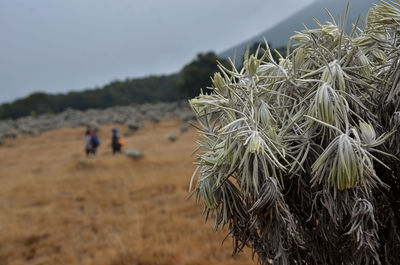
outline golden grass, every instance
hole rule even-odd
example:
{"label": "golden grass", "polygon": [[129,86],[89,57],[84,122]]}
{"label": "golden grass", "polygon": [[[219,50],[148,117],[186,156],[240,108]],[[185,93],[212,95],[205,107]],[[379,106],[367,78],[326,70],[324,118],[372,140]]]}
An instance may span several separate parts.
{"label": "golden grass", "polygon": [[[8,140],[0,148],[0,265],[33,264],[37,265],[88,264],[98,265],[205,264],[254,264],[248,251],[231,258],[232,245],[229,238],[221,245],[227,231],[212,232],[213,220],[205,225],[201,216],[202,206],[196,204],[194,199],[186,200],[189,181],[194,168],[192,164],[194,158],[190,156],[195,147],[196,131],[192,129],[182,135],[177,128],[182,124],[177,121],[165,121],[159,124],[147,123],[145,127],[130,137],[125,138],[126,144],[125,148],[132,147],[142,149],[146,154],[142,160],[134,161],[122,155],[113,156],[109,145],[112,126],[102,126],[99,135],[102,142],[96,160],[84,156],[84,128],[68,128],[47,132],[39,137],[20,136],[16,139]],[[169,142],[168,135],[172,133],[178,134],[179,138],[177,142]],[[124,127],[116,126],[123,133]]]}

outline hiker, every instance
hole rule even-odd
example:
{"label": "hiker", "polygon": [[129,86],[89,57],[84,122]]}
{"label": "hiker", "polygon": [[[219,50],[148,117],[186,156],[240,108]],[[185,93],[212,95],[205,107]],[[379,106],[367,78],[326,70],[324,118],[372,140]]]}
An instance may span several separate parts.
{"label": "hiker", "polygon": [[112,130],[112,136],[111,145],[113,154],[117,153],[121,153],[121,148],[124,144],[124,141],[122,137],[120,135],[119,137],[118,130],[114,128]]}
{"label": "hiker", "polygon": [[87,156],[88,156],[92,153],[93,153],[92,136],[92,132],[88,129],[85,134],[86,136],[86,142],[85,151]]}
{"label": "hiker", "polygon": [[95,134],[97,133],[92,132],[91,135],[92,152],[93,155],[96,155],[97,149],[100,144],[100,141],[97,135]]}
{"label": "hiker", "polygon": [[86,155],[88,156],[91,154],[95,155],[98,147],[100,143],[99,139],[92,131],[88,129],[86,132],[86,149],[85,147]]}

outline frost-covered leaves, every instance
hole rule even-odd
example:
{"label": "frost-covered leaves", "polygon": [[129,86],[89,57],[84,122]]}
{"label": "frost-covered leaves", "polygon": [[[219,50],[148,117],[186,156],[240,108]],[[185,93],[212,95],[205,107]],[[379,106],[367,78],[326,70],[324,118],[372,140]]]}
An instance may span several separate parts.
{"label": "frost-covered leaves", "polygon": [[[368,14],[363,30],[355,24],[351,33],[346,34],[343,29],[345,23],[330,22],[323,24],[317,21],[317,28],[296,33],[291,39],[294,43],[288,56],[275,62],[267,45],[266,51],[257,50],[255,55],[245,54],[243,69],[236,69],[233,63],[230,69],[220,65],[221,73],[214,74],[211,94],[201,94],[189,102],[198,119],[198,127],[200,134],[197,169],[193,175],[190,188],[204,204],[206,214],[216,212],[216,227],[228,224],[234,243],[234,253],[247,245],[258,255],[260,263],[287,264],[381,264],[388,254],[379,251],[379,221],[376,217],[374,195],[390,188],[384,182],[398,183],[393,166],[399,158],[400,135],[397,131],[400,126],[400,102],[394,99],[400,98],[400,56],[397,38],[399,10],[397,3],[389,4],[383,3]],[[391,202],[385,201],[386,208]]]}

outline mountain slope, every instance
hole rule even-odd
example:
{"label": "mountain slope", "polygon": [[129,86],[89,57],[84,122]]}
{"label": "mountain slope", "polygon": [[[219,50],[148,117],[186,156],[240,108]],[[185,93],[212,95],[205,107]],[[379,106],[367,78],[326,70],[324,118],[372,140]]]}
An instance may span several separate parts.
{"label": "mountain slope", "polygon": [[357,17],[364,14],[364,16],[377,0],[315,0],[313,3],[295,14],[269,29],[264,31],[260,34],[237,45],[221,53],[220,56],[233,58],[234,52],[236,49],[236,54],[241,57],[248,45],[257,42],[262,42],[266,38],[270,44],[274,47],[286,46],[290,36],[294,35],[294,31],[299,31],[303,30],[305,25],[309,28],[315,28],[316,26],[314,19],[315,17],[322,23],[331,19],[324,9],[328,9],[337,21],[338,15],[343,16],[345,13],[347,2],[350,3],[347,27],[349,29],[353,23],[357,20]]}

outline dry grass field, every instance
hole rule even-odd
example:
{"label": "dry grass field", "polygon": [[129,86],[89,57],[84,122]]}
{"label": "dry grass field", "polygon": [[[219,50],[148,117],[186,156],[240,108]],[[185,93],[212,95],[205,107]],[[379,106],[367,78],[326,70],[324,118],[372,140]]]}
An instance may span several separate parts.
{"label": "dry grass field", "polygon": [[[23,136],[5,141],[0,148],[0,265],[18,265],[22,264],[49,265],[77,264],[82,265],[128,265],[186,264],[190,265],[207,264],[254,264],[248,251],[235,257],[231,256],[232,246],[230,237],[221,245],[227,231],[212,232],[213,219],[206,224],[201,216],[202,206],[195,203],[195,198],[187,200],[189,180],[194,168],[191,154],[195,147],[197,132],[193,128],[183,134],[179,132],[179,127],[183,123],[176,121],[164,121],[158,124],[150,123],[130,137],[125,137],[126,147],[139,148],[145,152],[145,157],[136,162],[122,155],[112,155],[109,145],[112,126],[102,126],[99,133],[101,143],[97,159],[87,158],[84,154],[84,128],[67,128],[46,132],[37,137]],[[172,132],[180,138],[175,142],[169,142],[168,137]],[[116,126],[123,133],[124,127]]]}

